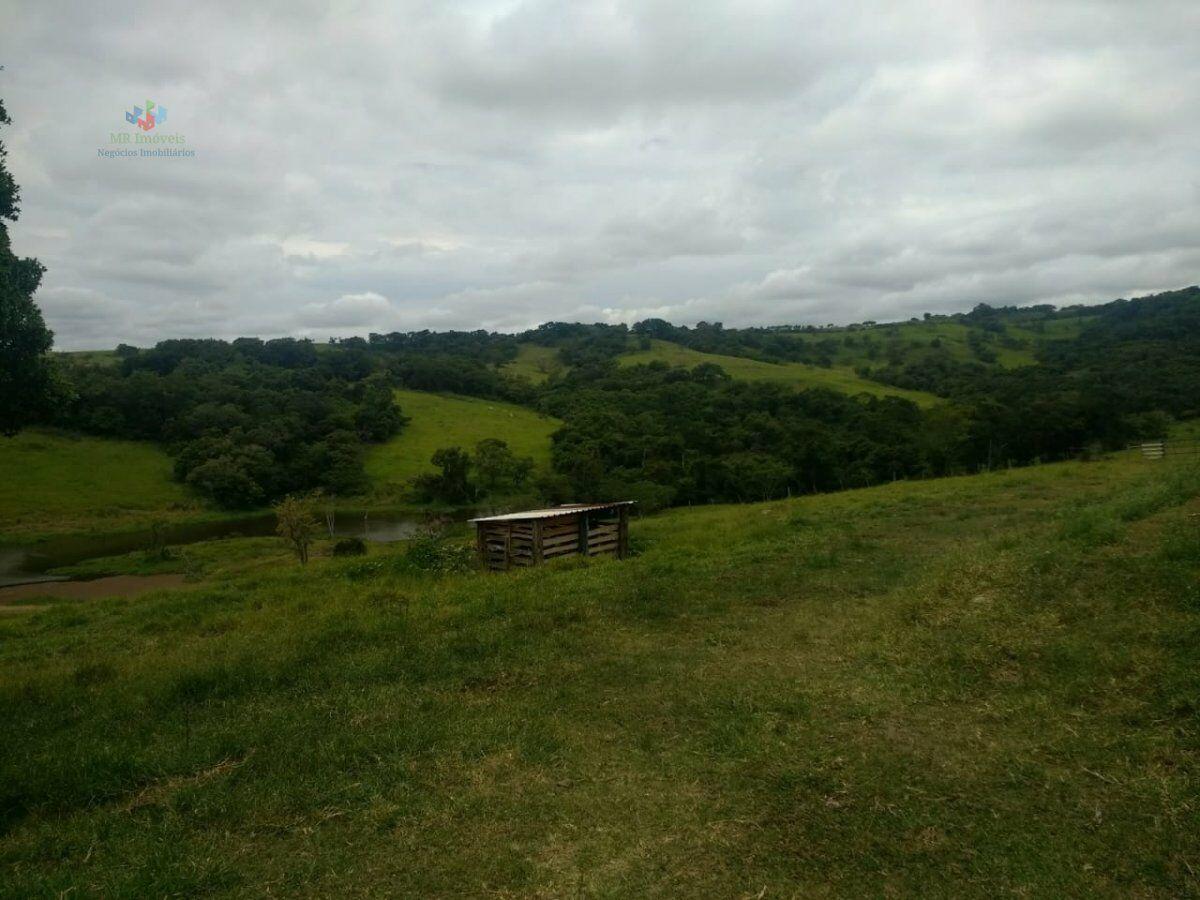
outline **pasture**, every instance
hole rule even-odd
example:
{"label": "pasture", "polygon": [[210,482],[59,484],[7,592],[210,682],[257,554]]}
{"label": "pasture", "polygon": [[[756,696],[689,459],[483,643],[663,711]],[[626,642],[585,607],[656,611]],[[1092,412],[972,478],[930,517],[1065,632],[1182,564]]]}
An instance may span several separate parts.
{"label": "pasture", "polygon": [[528,378],[533,384],[540,384],[550,377],[563,371],[565,367],[559,358],[557,348],[530,343],[522,343],[519,347],[517,358],[501,366],[501,370],[507,374]]}
{"label": "pasture", "polygon": [[38,613],[0,618],[0,714],[16,740],[0,741],[0,863],[6,895],[381,895],[678,897],[1047,896],[1180,897],[1198,892],[1197,703],[1200,686],[1200,473],[1193,465],[1123,457],[889,486],[757,505],[676,510],[633,523],[634,558],[625,562],[580,560],[502,575],[414,573],[394,547],[351,561],[320,556],[308,566],[234,549],[248,567],[207,565],[189,588],[126,599],[58,603]]}
{"label": "pasture", "polygon": [[747,358],[700,352],[672,342],[653,340],[651,349],[634,351],[618,357],[618,363],[625,366],[658,362],[690,368],[706,363],[718,365],[733,379],[776,382],[799,388],[819,387],[851,394],[865,393],[875,396],[896,396],[910,400],[923,408],[941,402],[936,396],[923,392],[897,388],[862,378],[848,368],[838,366],[826,368],[798,363],[775,364]]}
{"label": "pasture", "polygon": [[[905,358],[931,350],[937,350],[959,361],[977,360],[968,342],[968,336],[973,329],[960,322],[934,319],[929,321],[890,323],[855,329],[838,328],[814,333],[806,332],[792,332],[793,339],[824,345],[829,351],[835,366],[851,368],[882,365],[893,347]],[[996,355],[995,365],[1009,369],[1036,364],[1035,350],[1040,342],[1069,339],[1077,336],[1087,318],[1048,320],[1036,331],[1029,322],[1021,325],[1010,322],[1005,323],[1005,335],[1020,346],[1007,346],[999,339],[986,344]],[[873,356],[869,348],[872,343],[877,347]]]}
{"label": "pasture", "polygon": [[27,539],[44,532],[109,531],[146,524],[150,519],[203,515],[207,507],[172,478],[172,462],[164,451],[150,443],[81,436],[42,430],[30,430],[11,437],[0,437],[0,533],[7,539]]}
{"label": "pasture", "polygon": [[538,466],[549,465],[550,435],[562,425],[558,420],[541,415],[530,409],[505,402],[401,389],[395,391],[396,401],[410,421],[399,435],[381,446],[370,448],[365,467],[376,491],[399,488],[415,476],[435,470],[429,459],[438,448],[457,446],[469,451],[482,439],[495,438],[505,441],[516,455],[532,457]]}

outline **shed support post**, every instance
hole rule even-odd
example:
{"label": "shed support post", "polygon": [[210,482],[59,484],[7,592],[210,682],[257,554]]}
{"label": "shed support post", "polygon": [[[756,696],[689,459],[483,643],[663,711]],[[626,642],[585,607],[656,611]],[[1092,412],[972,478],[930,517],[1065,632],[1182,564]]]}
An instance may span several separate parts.
{"label": "shed support post", "polygon": [[540,564],[544,561],[543,550],[542,520],[538,519],[533,522],[533,558],[535,564]]}
{"label": "shed support post", "polygon": [[618,538],[617,557],[624,560],[628,554],[628,506],[620,506],[618,516]]}
{"label": "shed support post", "polygon": [[586,511],[579,513],[579,553],[585,556],[589,556],[588,543],[588,514]]}

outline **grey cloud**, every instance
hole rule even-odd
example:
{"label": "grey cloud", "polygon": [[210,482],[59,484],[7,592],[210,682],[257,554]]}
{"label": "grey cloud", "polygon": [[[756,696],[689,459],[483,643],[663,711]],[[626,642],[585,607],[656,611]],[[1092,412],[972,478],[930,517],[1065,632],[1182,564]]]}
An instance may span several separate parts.
{"label": "grey cloud", "polygon": [[300,309],[298,319],[303,326],[319,326],[352,327],[373,326],[374,329],[385,328],[393,318],[393,309],[387,298],[372,291],[358,294],[346,294],[326,303],[309,303]]}
{"label": "grey cloud", "polygon": [[439,69],[436,81],[447,99],[487,108],[499,107],[563,115],[571,119],[610,115],[631,107],[652,108],[679,104],[709,106],[788,96],[816,78],[828,49],[817,38],[825,16],[803,14],[797,4],[726,4],[691,2],[629,2],[614,4],[526,3],[480,27],[466,28],[466,39],[455,40]]}
{"label": "grey cloud", "polygon": [[[349,12],[334,3],[196,4],[185,9],[147,2],[4,5],[7,48],[0,90],[15,124],[3,134],[25,201],[13,246],[47,264],[41,302],[62,348],[105,346],[181,335],[343,334],[395,328],[523,328],[546,320],[629,321],[648,315],[736,324],[884,319],[987,302],[1090,302],[1193,283],[1200,263],[1200,64],[1196,49],[1200,12],[1194,3],[1065,0],[1061,3],[791,2],[364,2]],[[195,159],[115,161],[95,157],[131,105],[150,97],[171,110],[165,130],[184,134]]]}

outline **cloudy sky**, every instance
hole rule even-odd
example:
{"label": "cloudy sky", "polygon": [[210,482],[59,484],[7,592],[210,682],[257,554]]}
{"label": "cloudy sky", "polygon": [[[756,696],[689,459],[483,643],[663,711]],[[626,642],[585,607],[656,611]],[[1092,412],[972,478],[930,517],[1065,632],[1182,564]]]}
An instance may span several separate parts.
{"label": "cloudy sky", "polygon": [[[969,308],[976,303],[1091,302],[1196,283],[1200,276],[1200,5],[1193,0],[784,2],[631,0],[542,2],[81,2],[0,0],[0,92],[15,123],[3,133],[24,206],[12,233],[16,252],[39,257],[49,270],[38,297],[63,349],[143,344],[168,336],[335,335],[427,328],[521,329],[546,320],[628,321],[657,315],[681,323],[849,322]],[[146,98],[169,111],[151,134],[178,134],[196,155],[186,158],[101,158]]]}

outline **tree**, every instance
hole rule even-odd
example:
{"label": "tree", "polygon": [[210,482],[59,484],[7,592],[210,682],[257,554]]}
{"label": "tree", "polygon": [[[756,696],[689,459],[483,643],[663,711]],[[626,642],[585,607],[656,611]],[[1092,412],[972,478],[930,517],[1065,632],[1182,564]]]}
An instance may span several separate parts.
{"label": "tree", "polygon": [[398,433],[408,420],[395,402],[391,388],[382,380],[372,380],[367,383],[362,402],[355,416],[355,427],[362,440],[373,442],[382,442]]}
{"label": "tree", "polygon": [[248,475],[244,469],[228,457],[208,460],[191,470],[186,481],[199,492],[215,500],[220,506],[232,509],[253,507],[262,501],[264,495],[261,487]]}
{"label": "tree", "polygon": [[335,493],[344,495],[357,493],[367,489],[368,483],[362,461],[363,454],[361,445],[350,431],[333,431],[319,447],[324,456],[325,467],[319,481],[329,490]]}
{"label": "tree", "polygon": [[451,503],[464,503],[474,498],[475,490],[468,477],[472,459],[467,452],[458,447],[438,449],[432,456],[431,462],[441,470],[440,474],[427,474],[414,479],[414,485],[419,493],[432,500],[439,500]]}
{"label": "tree", "polygon": [[438,449],[431,458],[432,463],[441,469],[441,492],[444,499],[454,502],[466,501],[474,493],[468,479],[470,459],[467,453],[458,447]]}
{"label": "tree", "polygon": [[277,532],[293,550],[302,564],[306,564],[309,556],[309,549],[318,531],[318,524],[313,514],[310,499],[289,495],[273,507],[277,517]]}
{"label": "tree", "polygon": [[[45,325],[41,312],[32,299],[40,283],[45,268],[34,258],[19,258],[12,252],[6,220],[16,222],[19,212],[19,189],[5,165],[6,150],[0,142],[0,433],[11,436],[29,424],[46,419],[59,403],[63,391],[48,353],[53,343],[53,334]],[[5,109],[0,101],[0,124],[11,124]]]}
{"label": "tree", "polygon": [[515,457],[505,441],[489,438],[477,443],[472,459],[472,463],[483,485],[490,491],[502,486],[518,488],[524,484],[533,468],[533,460],[529,457]]}
{"label": "tree", "polygon": [[754,452],[743,452],[728,455],[723,460],[727,468],[728,479],[731,490],[742,500],[754,501],[771,499],[780,495],[787,487],[792,474],[791,467],[781,460],[769,454]]}

